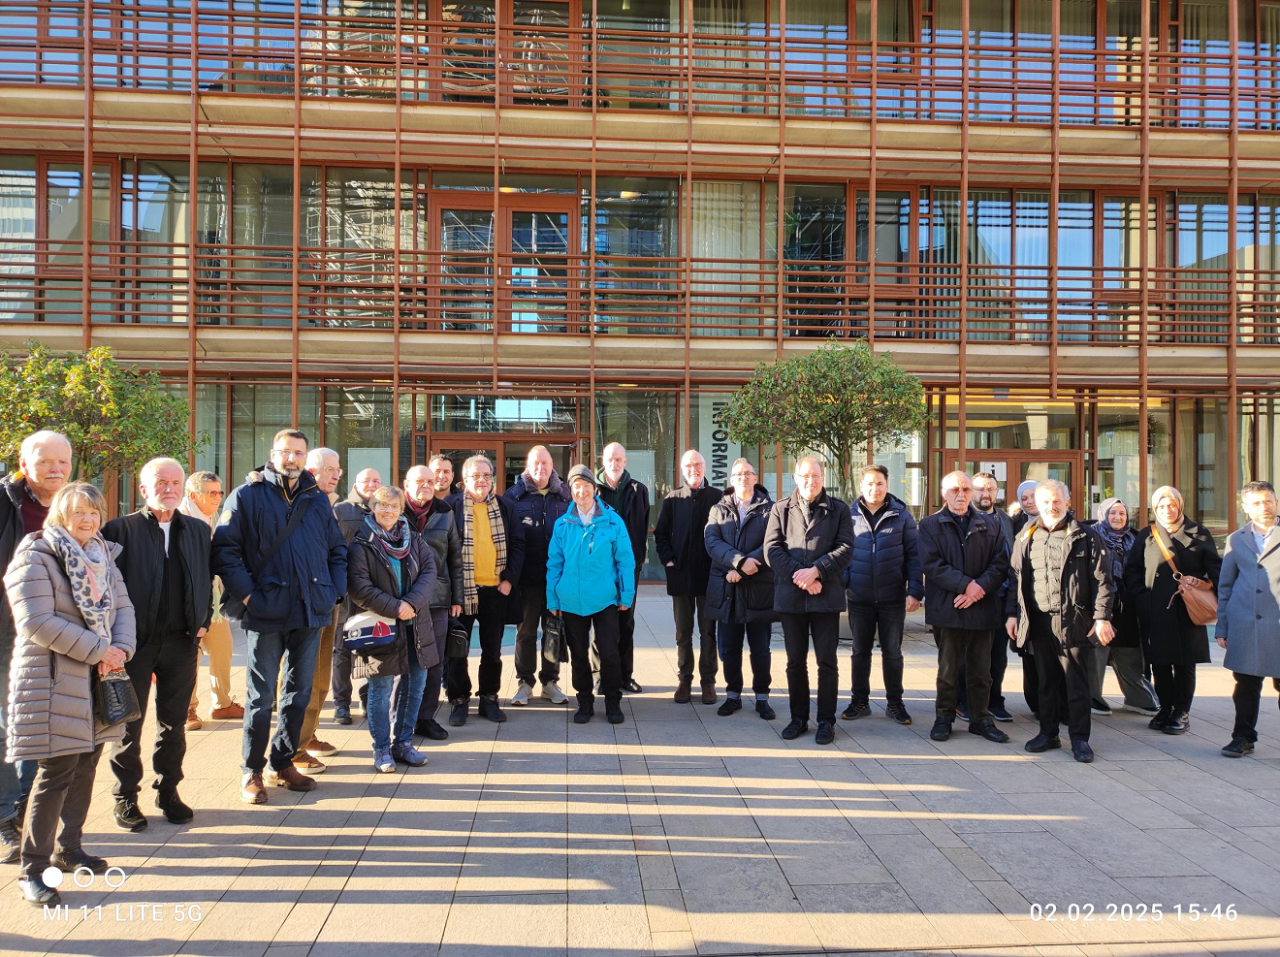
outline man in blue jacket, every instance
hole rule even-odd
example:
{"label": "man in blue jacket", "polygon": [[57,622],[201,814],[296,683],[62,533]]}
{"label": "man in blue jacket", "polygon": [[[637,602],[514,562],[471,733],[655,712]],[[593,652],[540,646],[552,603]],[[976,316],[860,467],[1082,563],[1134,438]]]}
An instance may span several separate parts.
{"label": "man in blue jacket", "polygon": [[[268,464],[262,471],[262,481],[243,484],[228,497],[212,539],[212,564],[224,587],[224,615],[240,619],[248,641],[247,695],[242,746],[242,800],[253,805],[267,803],[263,774],[269,737],[271,745],[269,782],[296,791],[311,791],[317,783],[297,770],[293,763],[310,694],[321,629],[332,620],[332,607],[346,594],[346,543],[324,493],[304,466],[309,446],[304,433],[287,428],[274,435]],[[284,672],[275,736],[271,739],[271,709],[281,668]]]}
{"label": "man in blue jacket", "polygon": [[882,652],[882,669],[888,715],[900,725],[912,724],[903,702],[903,659],[901,650],[906,612],[918,609],[924,593],[915,522],[903,501],[888,493],[888,469],[882,465],[870,465],[863,469],[860,484],[860,496],[851,509],[854,535],[853,557],[845,573],[846,598],[853,643],[852,660],[852,698],[841,717],[849,721],[871,715],[869,702],[872,647],[878,631]]}

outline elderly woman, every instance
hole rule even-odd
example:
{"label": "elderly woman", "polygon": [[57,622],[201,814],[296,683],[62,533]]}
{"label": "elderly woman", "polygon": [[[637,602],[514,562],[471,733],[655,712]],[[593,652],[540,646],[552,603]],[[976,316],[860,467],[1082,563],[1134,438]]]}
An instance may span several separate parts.
{"label": "elderly woman", "polygon": [[[436,562],[431,548],[410,527],[404,515],[405,495],[393,486],[382,486],[369,497],[370,512],[348,546],[348,593],[354,613],[365,610],[395,623],[395,639],[384,649],[367,654],[369,669],[368,726],[373,739],[374,769],[385,774],[394,771],[397,762],[420,768],[428,759],[411,745],[428,670],[440,662],[430,604],[437,586]],[[396,693],[394,730],[391,715],[393,686],[397,676],[403,676]]]}
{"label": "elderly woman", "polygon": [[135,651],[135,615],[115,560],[122,549],[104,540],[99,532],[106,515],[106,503],[99,491],[86,483],[69,483],[53,496],[43,530],[23,538],[3,580],[15,615],[16,639],[10,674],[11,721],[7,730],[7,761],[38,761],[38,768],[30,796],[21,851],[20,888],[26,900],[36,906],[59,904],[59,891],[45,884],[42,875],[51,864],[66,872],[85,867],[97,874],[107,870],[107,861],[84,852],[80,844],[91,797],[96,769],[105,742],[122,740],[126,725],[100,726],[95,716],[92,671],[105,675],[122,667]]}
{"label": "elderly woman", "polygon": [[[1179,594],[1180,588],[1216,588],[1222,559],[1208,530],[1185,517],[1183,497],[1177,489],[1166,485],[1156,490],[1150,502],[1156,521],[1138,534],[1126,560],[1123,578],[1126,600],[1134,605],[1147,661],[1151,668],[1161,708],[1148,726],[1168,734],[1184,734],[1189,728],[1189,713],[1195,689],[1195,665],[1210,662],[1207,627],[1193,623]],[[1170,553],[1184,580],[1181,587],[1162,551],[1161,542]]]}
{"label": "elderly woman", "polygon": [[1116,591],[1116,600],[1112,621],[1117,635],[1109,645],[1094,649],[1094,667],[1090,677],[1093,714],[1109,714],[1111,710],[1101,693],[1108,663],[1113,667],[1124,696],[1122,710],[1149,716],[1156,715],[1159,707],[1151,683],[1146,679],[1141,639],[1134,603],[1127,599],[1123,581],[1123,568],[1137,537],[1130,526],[1129,512],[1121,498],[1108,498],[1098,506],[1094,530],[1109,548]]}

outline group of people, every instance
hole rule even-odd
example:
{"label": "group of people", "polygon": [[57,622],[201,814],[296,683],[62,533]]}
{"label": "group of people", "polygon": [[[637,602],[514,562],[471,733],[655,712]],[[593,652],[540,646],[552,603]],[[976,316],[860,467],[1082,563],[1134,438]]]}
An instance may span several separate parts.
{"label": "group of people", "polygon": [[[179,796],[188,731],[199,728],[197,676],[201,648],[208,652],[212,719],[242,718],[241,799],[264,805],[270,786],[310,792],[337,748],[317,736],[331,687],[335,722],[350,725],[358,701],[364,710],[377,772],[427,764],[414,739],[446,740],[450,732],[435,719],[444,694],[451,728],[476,715],[501,723],[502,632],[515,624],[516,708],[540,699],[562,705],[561,663],[570,662],[575,724],[590,722],[599,696],[609,723],[625,722],[621,696],[642,691],[633,674],[636,587],[648,548],[649,488],[628,473],[626,448],[610,442],[597,470],[578,464],[559,477],[548,449],[536,446],[512,489],[496,495],[494,464],[479,454],[463,462],[459,490],[447,456],[410,468],[400,489],[365,468],[339,501],[340,457],[287,428],[274,435],[268,461],[225,498],[219,476],[158,457],[138,470],[140,509],[109,522],[104,496],[91,484],[71,481],[73,449],[65,436],[42,430],[23,441],[18,471],[0,481],[0,554],[7,600],[0,609],[0,664],[10,678],[0,708],[7,749],[0,771],[0,837],[6,862],[21,861],[20,888],[33,905],[58,903],[45,868],[105,870],[107,862],[82,849],[81,835],[99,759],[110,742],[115,823],[127,832],[144,830],[142,728],[154,696],[156,735],[152,748],[154,805],[171,823],[189,823],[195,814]],[[1009,646],[1024,657],[1024,695],[1040,726],[1027,751],[1060,748],[1059,726],[1066,723],[1075,759],[1090,762],[1090,715],[1101,710],[1104,669],[1114,667],[1129,710],[1151,716],[1151,728],[1173,735],[1188,731],[1197,664],[1209,661],[1207,629],[1188,614],[1187,590],[1215,590],[1219,604],[1217,639],[1236,678],[1236,728],[1223,753],[1237,758],[1253,750],[1263,680],[1280,674],[1280,551],[1275,490],[1264,481],[1247,484],[1241,500],[1251,523],[1232,535],[1222,560],[1208,531],[1185,516],[1179,491],[1165,486],[1152,497],[1153,524],[1135,533],[1123,501],[1103,501],[1095,523],[1076,519],[1067,487],[1050,480],[1019,490],[1023,509],[1015,520],[998,510],[995,478],[955,471],[942,479],[943,508],[917,523],[878,464],[865,467],[852,506],[827,491],[822,460],[806,455],[795,465],[795,491],[775,503],[748,458],[732,463],[728,489],[709,486],[704,457],[690,449],[681,459],[682,484],[663,499],[653,535],[671,599],[677,654],[675,702],[691,701],[696,667],[703,703],[716,704],[718,670],[723,667],[725,718],[742,709],[744,645],[749,653],[755,713],[772,721],[770,641],[774,622],[783,628],[790,715],[781,737],[793,740],[810,729],[809,648],[817,662],[816,744],[835,740],[840,615],[847,612],[852,636],[852,694],[844,720],[870,716],[872,648],[880,644],[887,715],[902,726],[913,722],[904,704],[902,644],[906,615],[923,604],[939,653],[933,741],[946,741],[958,716],[988,741],[1008,742],[1002,684]],[[94,704],[101,685],[125,675],[142,713],[127,724],[105,724]],[[238,620],[246,638],[245,702],[230,695],[230,619]],[[473,685],[468,652],[476,631],[481,651]]]}

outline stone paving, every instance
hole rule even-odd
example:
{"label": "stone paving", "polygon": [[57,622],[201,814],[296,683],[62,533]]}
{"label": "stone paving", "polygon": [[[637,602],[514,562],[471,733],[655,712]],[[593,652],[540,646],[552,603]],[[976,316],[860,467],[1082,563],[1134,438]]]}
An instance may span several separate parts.
{"label": "stone paving", "polygon": [[[197,811],[193,825],[172,827],[145,802],[151,827],[134,836],[112,826],[108,763],[102,763],[84,843],[128,875],[122,887],[62,888],[70,910],[57,919],[21,902],[12,865],[0,898],[0,949],[22,954],[316,957],[820,953],[1145,955],[1280,954],[1280,714],[1265,704],[1257,756],[1233,761],[1218,756],[1231,727],[1230,676],[1217,664],[1202,667],[1190,734],[1178,738],[1151,732],[1137,714],[1094,719],[1095,764],[1079,766],[1066,751],[1032,757],[1020,748],[1036,731],[1022,702],[1019,663],[1013,657],[1005,686],[1016,720],[1003,747],[960,732],[940,746],[928,740],[936,653],[918,615],[910,620],[906,675],[912,727],[896,727],[874,700],[872,718],[840,723],[834,747],[778,738],[786,717],[785,687],[773,692],[779,720],[764,723],[749,708],[725,719],[711,705],[671,703],[675,655],[667,599],[647,589],[639,602],[637,674],[646,694],[625,698],[626,724],[572,725],[568,709],[538,702],[499,726],[474,718],[442,745],[429,744],[430,766],[385,776],[373,772],[364,722],[342,729],[325,716],[321,734],[343,748],[310,795],[272,789],[266,808],[238,801],[239,722],[211,722],[190,737],[183,796]],[[780,641],[775,641],[775,687],[786,681]]]}

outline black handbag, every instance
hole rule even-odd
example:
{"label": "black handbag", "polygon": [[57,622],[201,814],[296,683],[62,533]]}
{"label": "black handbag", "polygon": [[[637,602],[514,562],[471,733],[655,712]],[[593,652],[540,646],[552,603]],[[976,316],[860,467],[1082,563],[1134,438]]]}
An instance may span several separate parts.
{"label": "black handbag", "polygon": [[543,657],[548,663],[559,664],[568,661],[567,646],[564,623],[562,615],[549,614],[543,624]]}
{"label": "black handbag", "polygon": [[123,723],[135,722],[141,718],[141,709],[130,676],[123,668],[114,670],[104,676],[99,675],[95,666],[93,673],[96,679],[93,690],[95,721],[97,730],[101,730]]}
{"label": "black handbag", "polygon": [[467,658],[470,651],[470,630],[464,627],[459,617],[449,617],[446,645],[446,658]]}

